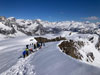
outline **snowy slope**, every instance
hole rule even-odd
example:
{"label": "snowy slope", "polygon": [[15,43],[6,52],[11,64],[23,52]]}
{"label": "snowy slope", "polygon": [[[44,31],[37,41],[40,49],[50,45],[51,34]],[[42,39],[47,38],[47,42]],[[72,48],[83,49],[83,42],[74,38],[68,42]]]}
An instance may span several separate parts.
{"label": "snowy slope", "polygon": [[[1,75],[100,75],[100,68],[97,68],[93,66],[83,63],[78,60],[76,60],[65,54],[61,52],[57,46],[57,44],[60,42],[56,42],[46,43],[46,46],[36,52],[32,54],[28,57],[24,59],[23,58],[19,59],[18,58],[21,54],[25,47],[25,45],[31,43],[30,40],[31,39],[35,39],[32,37],[21,37],[19,38],[6,40],[4,41],[0,41],[3,44],[0,44],[0,49],[1,47],[0,54],[0,71]],[[37,41],[33,41],[34,43]],[[33,47],[31,46],[30,46],[31,48]]]}
{"label": "snowy slope", "polygon": [[6,26],[0,22],[0,28],[6,29],[7,30],[11,30],[11,28],[7,26]]}
{"label": "snowy slope", "polygon": [[[66,54],[61,53],[57,47],[58,42],[54,42],[56,43],[50,43],[49,46],[50,47],[44,48],[36,53],[34,58],[34,55],[33,57],[33,61],[32,59],[31,64],[35,65],[35,69],[36,75],[81,75],[79,74],[84,75],[98,75],[100,74],[99,70],[94,67],[83,63],[75,60],[70,57],[65,55]],[[91,71],[89,70],[90,68],[91,70]],[[99,72],[96,72],[97,71]]]}
{"label": "snowy slope", "polygon": [[36,42],[35,40],[31,41],[30,40],[30,39],[34,39],[34,37],[22,37],[18,38],[12,38],[7,40],[1,41],[0,42],[0,73],[3,72],[9,68],[17,62],[19,57],[20,57],[21,54],[22,56],[22,52],[25,48],[25,45],[28,44]]}
{"label": "snowy slope", "polygon": [[[65,31],[65,32],[61,32],[61,36],[66,37],[67,40],[73,40],[73,41],[82,41],[84,43],[84,46],[81,47],[81,48],[78,49],[77,51],[78,51],[78,53],[80,53],[83,56],[81,58],[83,62],[87,63],[87,64],[90,64],[95,66],[100,67],[100,51],[96,48],[96,45],[98,43],[98,38],[100,37],[97,35],[96,34],[79,34],[75,32],[71,32],[71,31],[68,32]],[[94,60],[93,59],[91,59],[91,57],[88,57],[88,55],[89,53],[93,53]],[[89,39],[93,38],[92,40]],[[70,33],[71,33],[71,34]],[[70,34],[70,35],[69,34]],[[78,46],[77,46],[78,47]]]}

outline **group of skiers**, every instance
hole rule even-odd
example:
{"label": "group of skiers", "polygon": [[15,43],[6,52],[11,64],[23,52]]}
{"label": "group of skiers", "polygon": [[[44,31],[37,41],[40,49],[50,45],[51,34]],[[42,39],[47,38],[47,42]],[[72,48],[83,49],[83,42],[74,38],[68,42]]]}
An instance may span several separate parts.
{"label": "group of skiers", "polygon": [[[38,41],[36,44],[33,44],[33,43],[29,45],[26,45],[26,47],[24,51],[23,52],[23,56],[24,58],[30,54],[36,51],[38,51],[36,50],[43,48],[41,47],[46,45],[42,42],[39,43]],[[31,46],[33,48],[28,48]]]}

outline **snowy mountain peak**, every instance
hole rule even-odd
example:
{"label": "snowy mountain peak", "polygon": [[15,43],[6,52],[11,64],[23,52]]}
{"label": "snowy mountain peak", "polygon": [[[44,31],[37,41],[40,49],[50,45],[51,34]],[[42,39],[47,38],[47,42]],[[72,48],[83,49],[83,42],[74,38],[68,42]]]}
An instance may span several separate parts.
{"label": "snowy mountain peak", "polygon": [[10,17],[6,19],[9,20],[11,22],[15,22],[16,20],[17,19],[13,17]]}
{"label": "snowy mountain peak", "polygon": [[[69,21],[54,22],[52,22],[44,21],[40,19],[32,20],[17,19],[13,17],[10,17],[6,19],[5,17],[1,17],[1,20],[2,24],[3,24],[8,27],[9,27],[13,30],[12,28],[13,24],[16,28],[16,33],[18,32],[22,33],[26,35],[43,35],[51,33],[54,34],[64,31],[71,31],[81,33],[89,33],[94,34],[94,33],[99,35],[100,33],[98,32],[100,27],[100,23],[99,22],[97,23],[93,23],[86,21],[88,22],[83,22]],[[11,35],[11,34],[10,32],[13,32],[11,31],[9,31],[9,34],[8,31],[6,31],[4,32],[9,35]],[[1,31],[5,29],[1,26],[1,28],[0,26]],[[4,34],[5,35],[2,31],[0,34]],[[14,31],[12,35],[16,34],[14,33]],[[42,30],[42,34],[41,32]]]}
{"label": "snowy mountain peak", "polygon": [[41,22],[43,20],[39,19],[37,19],[35,20]]}

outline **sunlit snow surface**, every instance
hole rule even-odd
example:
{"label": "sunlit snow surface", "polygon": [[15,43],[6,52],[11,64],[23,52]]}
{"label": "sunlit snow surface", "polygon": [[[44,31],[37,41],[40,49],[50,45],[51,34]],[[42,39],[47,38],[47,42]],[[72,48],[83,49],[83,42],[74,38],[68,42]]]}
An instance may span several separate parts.
{"label": "sunlit snow surface", "polygon": [[[79,61],[79,60],[74,59],[67,55],[61,52],[57,46],[57,44],[60,42],[56,42],[46,43],[46,46],[34,53],[24,59],[22,58],[18,59],[18,57],[23,53],[21,52],[25,49],[25,45],[33,42],[35,43],[36,42],[35,40],[31,41],[29,40],[31,39],[35,39],[32,37],[18,37],[20,38],[15,38],[3,41],[0,41],[0,71],[1,75],[100,75],[100,68],[95,67],[91,65],[87,64],[84,63]],[[31,45],[30,47],[32,47]]]}

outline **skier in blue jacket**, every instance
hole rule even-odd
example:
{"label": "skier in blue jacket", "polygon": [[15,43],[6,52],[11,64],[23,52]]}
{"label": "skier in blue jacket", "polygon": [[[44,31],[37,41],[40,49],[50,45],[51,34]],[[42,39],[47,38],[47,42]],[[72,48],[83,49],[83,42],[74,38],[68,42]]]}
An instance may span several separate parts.
{"label": "skier in blue jacket", "polygon": [[26,51],[23,51],[23,57],[25,58],[26,55]]}

